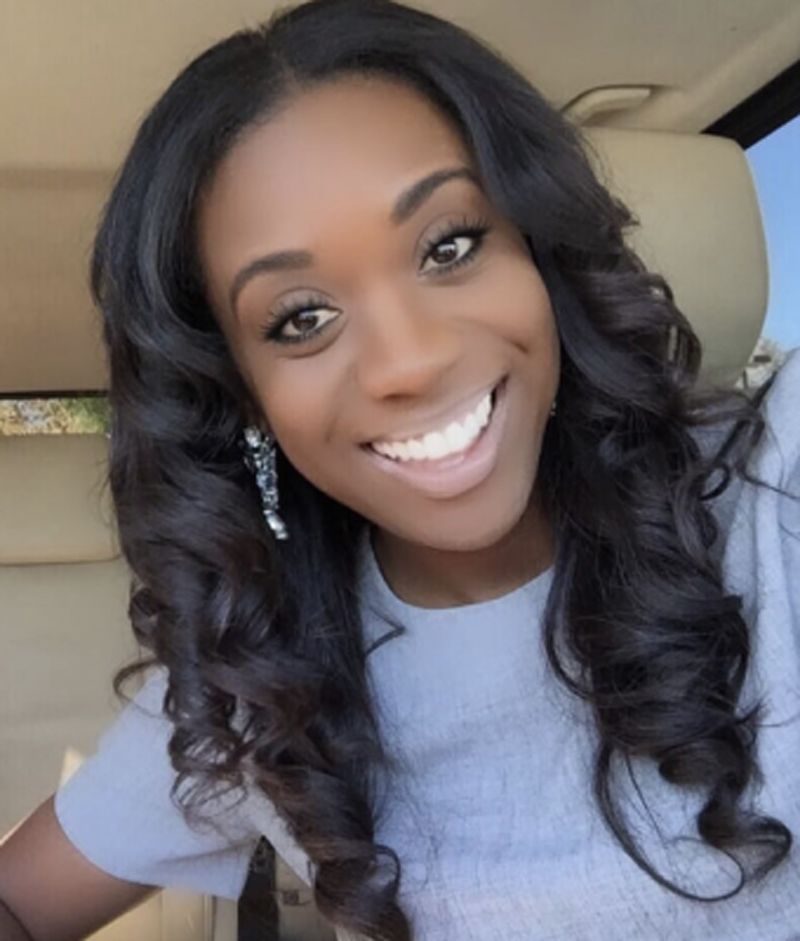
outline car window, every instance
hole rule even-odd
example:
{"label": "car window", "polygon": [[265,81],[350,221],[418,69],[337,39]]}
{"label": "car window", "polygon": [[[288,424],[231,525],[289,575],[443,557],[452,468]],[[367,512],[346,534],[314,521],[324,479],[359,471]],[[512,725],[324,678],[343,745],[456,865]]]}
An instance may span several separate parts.
{"label": "car window", "polygon": [[759,385],[780,364],[788,350],[800,346],[800,235],[797,224],[800,212],[800,115],[749,147],[746,152],[752,170],[763,218],[767,245],[769,276],[769,302],[762,335],[747,368],[748,385]]}
{"label": "car window", "polygon": [[89,396],[27,397],[0,399],[0,436],[40,434],[88,434],[107,433],[109,429],[109,407],[106,395]]}

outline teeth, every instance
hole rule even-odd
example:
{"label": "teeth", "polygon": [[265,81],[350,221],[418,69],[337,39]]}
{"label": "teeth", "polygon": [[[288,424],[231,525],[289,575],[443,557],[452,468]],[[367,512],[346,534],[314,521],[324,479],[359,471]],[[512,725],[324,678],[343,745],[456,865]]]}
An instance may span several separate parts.
{"label": "teeth", "polygon": [[453,421],[444,430],[428,433],[421,439],[411,439],[405,442],[385,443],[377,442],[370,445],[376,452],[388,458],[401,461],[416,460],[436,460],[448,455],[466,450],[477,438],[482,430],[488,423],[492,407],[490,392],[481,401],[475,409],[459,422]]}
{"label": "teeth", "polygon": [[422,441],[425,451],[426,457],[436,459],[443,457],[448,452],[449,448],[448,442],[444,435],[440,432],[433,432],[425,435]]}
{"label": "teeth", "polygon": [[425,458],[426,452],[425,447],[420,441],[412,440],[406,445],[398,445],[399,455],[400,459],[412,459],[421,460]]}

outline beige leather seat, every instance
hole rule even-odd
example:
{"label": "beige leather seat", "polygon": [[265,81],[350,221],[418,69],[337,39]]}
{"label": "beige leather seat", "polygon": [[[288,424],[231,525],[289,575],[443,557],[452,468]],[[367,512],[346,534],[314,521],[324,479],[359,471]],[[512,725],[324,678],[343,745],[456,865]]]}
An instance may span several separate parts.
{"label": "beige leather seat", "polygon": [[664,275],[674,291],[676,303],[689,320],[705,346],[701,381],[732,385],[740,377],[760,335],[766,311],[768,288],[766,244],[753,178],[745,154],[733,140],[706,135],[593,128],[586,134],[595,153],[595,164],[606,184],[628,204],[642,225],[629,239],[649,268]]}
{"label": "beige leather seat", "polygon": [[[117,705],[109,684],[113,672],[137,653],[126,617],[128,571],[116,547],[107,496],[100,492],[105,469],[106,439],[101,435],[0,437],[0,592],[3,655],[0,662],[0,833],[4,833],[29,813],[91,752],[102,729],[113,720]],[[95,936],[103,941],[235,941],[235,904],[181,892],[162,892]]]}
{"label": "beige leather seat", "polygon": [[[2,656],[0,662],[0,832],[5,832],[57,787],[67,762],[89,752],[117,709],[109,684],[113,672],[135,652],[126,614],[129,576],[115,541],[112,509],[102,488],[106,458],[105,436],[44,436],[0,438],[0,609],[2,613]],[[741,372],[760,333],[766,305],[766,255],[758,208],[746,158],[735,144],[719,139],[651,132],[593,130],[590,136],[608,183],[630,203],[644,227],[633,239],[648,263],[667,276],[682,307],[707,345],[706,375],[732,383]],[[94,317],[82,285],[91,226],[108,184],[104,178],[82,183],[63,204],[53,194],[32,192],[30,203],[5,193],[16,257],[27,256],[26,265],[3,272],[5,306],[0,307],[0,393],[103,388],[107,380]],[[166,891],[95,936],[106,941],[234,940],[235,905]],[[328,936],[312,911],[311,892],[282,864],[278,874],[284,890],[298,889],[300,905],[282,907],[283,936],[310,941]],[[64,240],[61,277],[72,282],[59,292],[36,272],[49,270],[51,246],[39,235],[57,225]]]}
{"label": "beige leather seat", "polygon": [[[111,723],[119,707],[110,686],[113,671],[131,660],[136,650],[126,616],[129,574],[116,544],[111,506],[103,489],[108,443],[103,435],[27,435],[0,439],[0,838],[50,794],[83,757],[93,750],[100,732]],[[0,299],[0,394],[11,395],[105,388],[106,382],[94,318],[85,286],[86,258],[95,216],[101,204],[108,180],[82,176],[75,185],[67,179],[62,192],[48,171],[40,185],[34,173],[12,188],[0,182]],[[170,890],[156,895],[94,936],[103,941],[236,941],[236,903]]]}

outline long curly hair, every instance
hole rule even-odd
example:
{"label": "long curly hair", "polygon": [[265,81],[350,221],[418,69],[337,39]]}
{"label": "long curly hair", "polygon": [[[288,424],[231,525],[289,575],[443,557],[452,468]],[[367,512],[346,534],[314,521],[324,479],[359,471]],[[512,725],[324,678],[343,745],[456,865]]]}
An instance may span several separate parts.
{"label": "long curly hair", "polygon": [[[668,890],[703,902],[658,873],[637,845],[614,799],[614,757],[648,756],[673,785],[704,787],[708,797],[696,819],[700,837],[738,862],[741,886],[773,870],[789,851],[793,835],[780,821],[739,808],[743,790],[760,773],[753,750],[761,704],[739,715],[737,703],[751,652],[740,597],[726,592],[714,548],[719,529],[710,505],[745,468],[764,427],[757,402],[734,390],[703,390],[698,382],[700,343],[662,278],[648,271],[623,238],[636,220],[596,179],[579,133],[514,69],[484,44],[453,24],[389,0],[315,0],[277,13],[262,26],[237,32],[190,62],[146,116],[116,181],[99,228],[92,263],[92,290],[102,313],[111,378],[110,481],[123,553],[133,573],[128,615],[147,657],[117,674],[115,685],[155,661],[168,669],[164,710],[174,727],[169,748],[181,804],[190,819],[210,795],[254,785],[267,796],[313,864],[317,908],[334,924],[372,939],[412,939],[412,924],[397,900],[402,866],[395,850],[376,841],[376,774],[389,759],[368,692],[365,645],[356,586],[359,541],[369,521],[317,490],[277,453],[282,513],[293,538],[278,545],[264,524],[254,478],[243,464],[239,441],[251,399],[206,297],[196,249],[195,209],[220,160],[246,131],[300,91],[347,73],[379,72],[420,91],[454,122],[473,154],[489,196],[523,234],[550,295],[563,351],[557,413],[545,432],[538,474],[559,535],[554,575],[542,626],[550,666],[568,689],[591,704],[598,739],[593,789],[600,813],[626,853]],[[695,432],[705,426],[730,428],[723,445],[705,452]]]}

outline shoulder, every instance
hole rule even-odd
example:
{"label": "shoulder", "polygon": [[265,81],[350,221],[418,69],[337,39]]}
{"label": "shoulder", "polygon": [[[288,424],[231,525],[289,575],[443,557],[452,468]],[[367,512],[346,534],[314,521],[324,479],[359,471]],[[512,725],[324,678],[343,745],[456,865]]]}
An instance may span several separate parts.
{"label": "shoulder", "polygon": [[96,749],[56,792],[54,806],[61,827],[70,842],[99,869],[119,879],[151,885],[181,888],[237,899],[244,884],[252,852],[260,835],[248,812],[248,802],[230,794],[204,801],[200,820],[190,823],[172,796],[176,775],[168,752],[173,725],[162,709],[168,685],[167,671],[160,667],[150,675],[142,688],[102,736]]}

